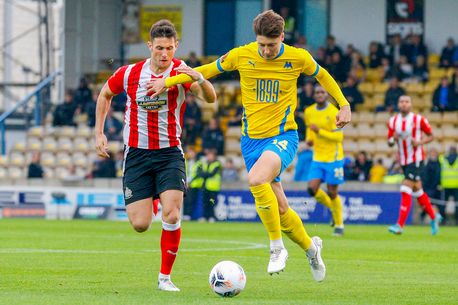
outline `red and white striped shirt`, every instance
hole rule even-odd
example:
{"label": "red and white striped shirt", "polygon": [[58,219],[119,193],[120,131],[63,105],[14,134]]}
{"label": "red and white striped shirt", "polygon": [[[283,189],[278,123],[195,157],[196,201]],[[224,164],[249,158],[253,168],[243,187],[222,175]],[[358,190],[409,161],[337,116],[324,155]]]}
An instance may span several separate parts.
{"label": "red and white striped shirt", "polygon": [[127,93],[127,99],[124,120],[124,127],[123,134],[124,144],[130,147],[155,150],[168,147],[181,146],[180,138],[182,131],[183,119],[186,106],[185,101],[185,94],[189,89],[191,84],[178,85],[170,88],[166,91],[155,98],[151,99],[147,92],[146,83],[152,79],[157,78],[163,78],[180,74],[175,70],[185,62],[174,58],[169,68],[161,74],[155,74],[150,68],[150,58],[137,63],[120,67],[108,80],[108,86],[113,93],[118,94],[124,91]]}
{"label": "red and white striped shirt", "polygon": [[425,153],[422,145],[418,146],[415,149],[412,144],[412,140],[421,141],[423,132],[428,135],[432,133],[432,129],[427,119],[419,114],[415,114],[411,112],[407,116],[403,117],[400,113],[390,118],[388,122],[388,139],[392,138],[396,132],[399,137],[397,143],[401,165],[405,165],[422,161],[425,159]]}

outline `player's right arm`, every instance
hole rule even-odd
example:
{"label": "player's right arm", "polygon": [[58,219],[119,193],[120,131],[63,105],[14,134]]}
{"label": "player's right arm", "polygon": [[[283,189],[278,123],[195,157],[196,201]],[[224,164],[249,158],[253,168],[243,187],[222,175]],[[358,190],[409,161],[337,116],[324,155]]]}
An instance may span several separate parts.
{"label": "player's right arm", "polygon": [[95,135],[96,139],[96,148],[97,154],[101,157],[109,157],[107,150],[108,146],[107,136],[104,133],[104,126],[106,117],[110,108],[112,99],[115,95],[109,87],[107,82],[102,89],[98,97],[96,107]]}
{"label": "player's right arm", "polygon": [[306,129],[306,138],[305,140],[308,146],[312,147],[313,145],[315,135],[310,128],[310,111],[306,111],[309,109],[305,108],[307,109],[304,109],[304,118]]}
{"label": "player's right arm", "polygon": [[396,141],[398,138],[398,136],[395,131],[394,126],[394,118],[391,118],[387,123],[388,130],[388,134],[387,136],[388,140],[387,142],[390,147],[394,146]]}

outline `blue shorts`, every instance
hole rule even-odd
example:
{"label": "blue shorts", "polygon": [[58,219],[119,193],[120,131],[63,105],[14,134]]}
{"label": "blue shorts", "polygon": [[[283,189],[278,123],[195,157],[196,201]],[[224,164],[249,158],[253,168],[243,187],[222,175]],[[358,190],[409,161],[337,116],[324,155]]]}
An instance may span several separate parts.
{"label": "blue shorts", "polygon": [[294,129],[273,137],[262,139],[252,139],[247,136],[242,136],[241,141],[241,150],[248,173],[260,157],[264,151],[272,151],[278,155],[282,162],[280,173],[274,180],[276,182],[280,182],[280,175],[291,163],[295,157],[298,145],[298,134]]}
{"label": "blue shorts", "polygon": [[344,161],[342,160],[331,162],[324,162],[312,161],[308,177],[308,181],[315,179],[320,179],[321,181],[331,185],[338,185],[344,183],[344,174],[343,167]]}

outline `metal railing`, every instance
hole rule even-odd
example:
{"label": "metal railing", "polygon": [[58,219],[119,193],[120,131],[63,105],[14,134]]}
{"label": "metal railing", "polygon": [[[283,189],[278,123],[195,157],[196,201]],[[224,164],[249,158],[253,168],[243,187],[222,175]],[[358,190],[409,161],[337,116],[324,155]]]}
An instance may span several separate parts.
{"label": "metal railing", "polygon": [[27,104],[31,99],[34,95],[36,98],[36,102],[34,112],[34,117],[35,125],[41,125],[41,91],[45,88],[49,86],[60,73],[60,71],[56,71],[44,79],[25,97],[20,101],[12,108],[6,111],[0,115],[0,134],[1,154],[4,155],[6,154],[6,140],[5,135],[6,131],[5,124],[5,120],[19,108]]}

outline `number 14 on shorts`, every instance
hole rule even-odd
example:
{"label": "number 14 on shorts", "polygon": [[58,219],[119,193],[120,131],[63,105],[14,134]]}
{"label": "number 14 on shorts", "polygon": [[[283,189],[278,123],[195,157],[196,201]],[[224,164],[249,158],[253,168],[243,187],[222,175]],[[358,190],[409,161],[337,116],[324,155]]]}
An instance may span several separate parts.
{"label": "number 14 on shorts", "polygon": [[274,139],[272,143],[277,146],[280,150],[280,151],[285,150],[287,149],[288,141],[286,140],[279,141],[276,139]]}

